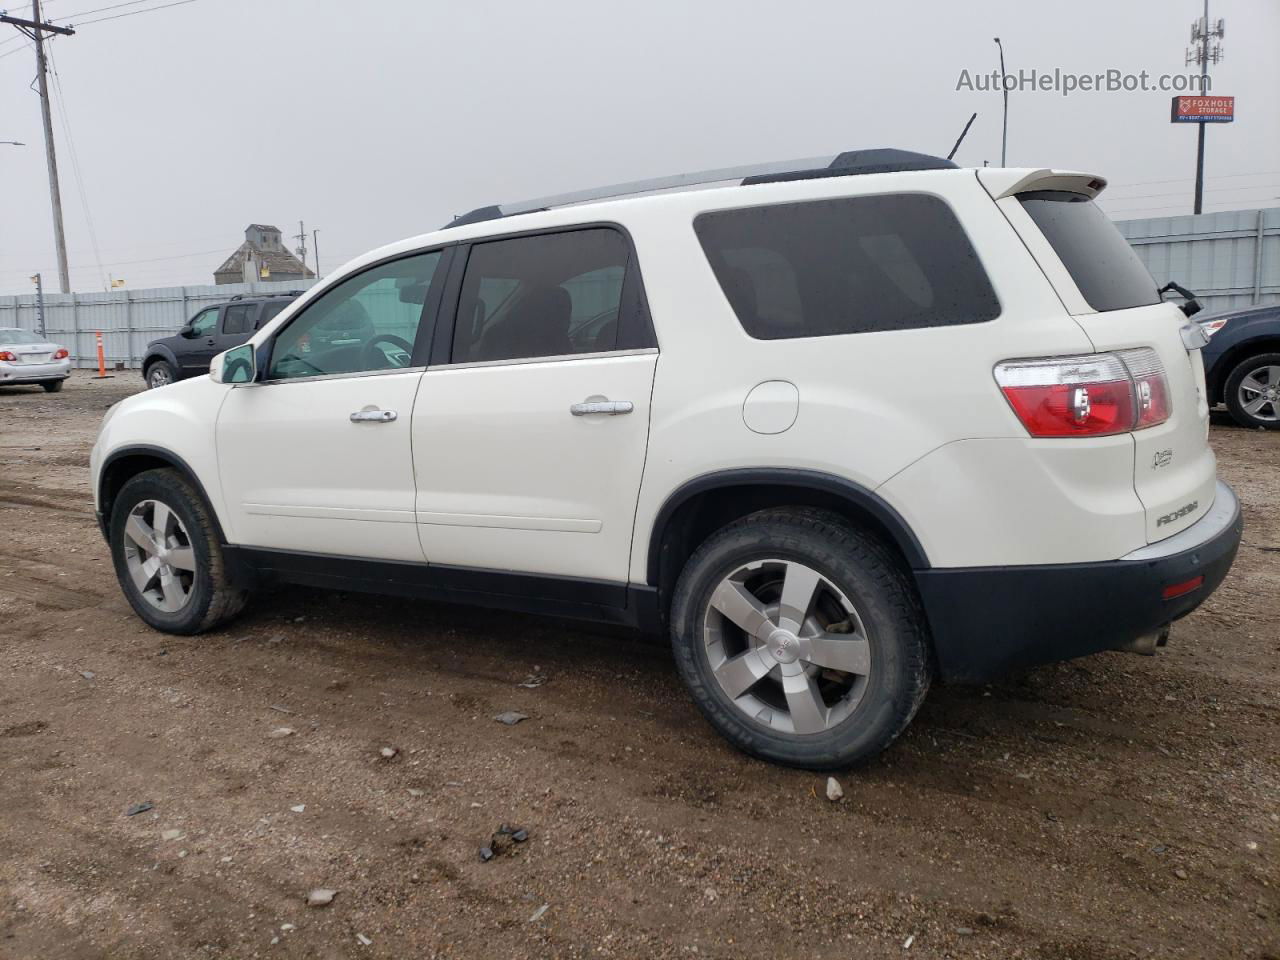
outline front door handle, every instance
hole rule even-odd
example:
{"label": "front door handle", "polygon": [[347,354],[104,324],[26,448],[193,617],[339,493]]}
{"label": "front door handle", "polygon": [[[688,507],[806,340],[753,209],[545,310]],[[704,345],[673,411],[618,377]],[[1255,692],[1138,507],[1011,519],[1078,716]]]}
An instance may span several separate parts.
{"label": "front door handle", "polygon": [[605,399],[597,399],[593,398],[583,402],[571,404],[569,408],[570,412],[573,416],[583,416],[600,414],[613,416],[632,413],[635,405],[629,401],[612,401]]}
{"label": "front door handle", "polygon": [[350,413],[350,421],[354,423],[368,422],[379,423],[383,423],[395,421],[398,415],[394,410],[368,409]]}

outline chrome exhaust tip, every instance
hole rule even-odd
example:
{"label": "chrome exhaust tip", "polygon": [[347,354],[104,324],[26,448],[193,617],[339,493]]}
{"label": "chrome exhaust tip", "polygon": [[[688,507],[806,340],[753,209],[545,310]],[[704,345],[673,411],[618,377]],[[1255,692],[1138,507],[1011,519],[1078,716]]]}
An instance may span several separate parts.
{"label": "chrome exhaust tip", "polygon": [[1170,635],[1170,626],[1166,625],[1157,632],[1143,635],[1118,645],[1114,649],[1123,652],[1127,652],[1145,656],[1154,656],[1159,648],[1166,646]]}

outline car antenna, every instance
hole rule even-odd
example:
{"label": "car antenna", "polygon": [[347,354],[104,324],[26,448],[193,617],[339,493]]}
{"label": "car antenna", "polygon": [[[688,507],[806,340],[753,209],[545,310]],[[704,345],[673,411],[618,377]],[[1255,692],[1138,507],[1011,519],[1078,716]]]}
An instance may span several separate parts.
{"label": "car antenna", "polygon": [[956,153],[978,114],[974,112],[965,125],[959,137],[952,148],[946,159],[951,160]]}

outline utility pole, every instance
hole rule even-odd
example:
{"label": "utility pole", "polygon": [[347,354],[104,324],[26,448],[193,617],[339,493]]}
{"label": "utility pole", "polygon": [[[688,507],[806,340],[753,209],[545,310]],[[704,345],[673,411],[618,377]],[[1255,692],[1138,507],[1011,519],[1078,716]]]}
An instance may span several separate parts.
{"label": "utility pole", "polygon": [[318,247],[318,227],[312,231],[313,245],[313,253],[315,265],[315,270],[316,278],[319,279],[321,275],[320,270]]}
{"label": "utility pole", "polygon": [[[1191,38],[1193,49],[1186,51],[1184,61],[1186,65],[1197,64],[1201,67],[1200,95],[1208,96],[1208,66],[1210,62],[1217,63],[1222,59],[1221,45],[1214,40],[1224,37],[1224,20],[1220,19],[1216,25],[1211,26],[1209,18],[1209,1],[1205,0],[1203,18],[1192,23]],[[1198,122],[1197,159],[1193,214],[1202,214],[1203,200],[1205,140],[1206,136],[1206,122],[1202,120]]]}
{"label": "utility pole", "polygon": [[299,240],[300,244],[296,252],[303,266],[303,274],[302,279],[305,279],[305,275],[307,256],[307,247],[306,243],[307,237],[303,221],[299,220],[299,234],[292,238]]}
{"label": "utility pole", "polygon": [[995,36],[994,41],[998,46],[999,54],[1001,85],[1003,96],[1002,148],[1001,155],[1001,167],[1006,166],[1007,148],[1008,102],[1009,93],[1006,75],[1003,48],[1000,38]]}
{"label": "utility pole", "polygon": [[41,337],[46,336],[45,311],[43,293],[42,274],[38,272],[31,278],[36,285],[37,297],[37,309],[38,331]]}
{"label": "utility pole", "polygon": [[46,61],[44,52],[42,31],[69,36],[75,34],[72,28],[56,26],[41,21],[40,10],[40,0],[32,0],[32,21],[0,14],[0,23],[12,24],[34,41],[36,50],[38,90],[41,102],[52,210],[53,214],[55,243],[57,252],[61,292],[70,293],[70,286],[60,193],[46,74]]}

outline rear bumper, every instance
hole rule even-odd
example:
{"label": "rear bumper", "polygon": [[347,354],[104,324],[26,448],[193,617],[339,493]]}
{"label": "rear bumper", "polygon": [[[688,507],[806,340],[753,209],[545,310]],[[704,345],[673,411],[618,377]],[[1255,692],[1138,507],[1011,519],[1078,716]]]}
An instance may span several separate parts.
{"label": "rear bumper", "polygon": [[[1234,560],[1243,530],[1238,500],[1227,485],[1218,481],[1214,504],[1203,518],[1179,534],[1110,562],[1031,566],[928,569],[915,574],[931,628],[940,675],[946,681],[972,682],[987,679],[1015,668],[1070,659],[1110,649],[1155,631],[1193,611],[1222,583]],[[1189,583],[1200,576],[1204,580],[1190,591],[1165,599],[1164,590]]]}
{"label": "rear bumper", "polygon": [[70,376],[71,364],[69,359],[43,363],[35,363],[17,364],[0,360],[0,385],[9,385],[32,384],[65,379]]}

